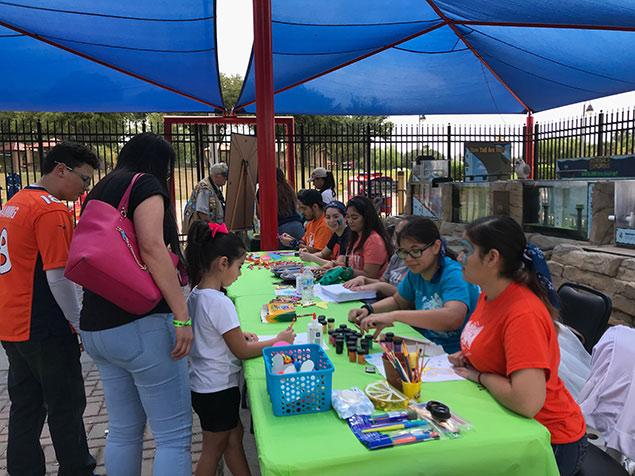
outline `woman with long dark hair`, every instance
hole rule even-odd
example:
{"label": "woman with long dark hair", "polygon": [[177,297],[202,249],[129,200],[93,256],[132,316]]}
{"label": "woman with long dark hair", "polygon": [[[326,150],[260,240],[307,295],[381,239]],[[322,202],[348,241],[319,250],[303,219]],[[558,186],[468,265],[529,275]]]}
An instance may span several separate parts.
{"label": "woman with long dark hair", "polygon": [[[276,171],[277,187],[278,227],[278,234],[282,235],[286,233],[296,239],[301,239],[305,232],[300,215],[297,210],[297,198],[295,192],[289,183],[282,169],[277,167]],[[281,249],[286,247],[280,242]]]}
{"label": "woman with long dark hair", "polygon": [[401,322],[409,325],[436,344],[443,346],[444,350],[449,353],[458,351],[461,331],[475,307],[479,294],[478,287],[464,281],[459,263],[452,258],[457,257],[446,245],[433,221],[423,217],[411,217],[397,236],[398,249],[395,254],[403,259],[409,270],[398,285],[396,293],[372,305],[368,305],[350,311],[349,319],[356,322],[365,330],[376,328],[376,335],[385,327],[392,326],[394,322]]}
{"label": "woman with long dark hair", "polygon": [[388,263],[389,258],[393,253],[393,247],[389,236],[372,202],[364,196],[357,196],[349,200],[346,207],[347,211],[346,219],[351,231],[351,235],[346,255],[346,265],[352,268],[355,276],[366,276],[372,278],[376,278],[382,275]]}
{"label": "woman with long dark hair", "polygon": [[492,216],[479,219],[468,226],[463,234],[461,260],[464,279],[483,288],[477,305],[461,336],[461,350],[449,357],[457,373],[483,386],[505,407],[528,418],[534,418],[550,431],[553,450],[561,476],[570,476],[577,472],[586,451],[586,426],[582,412],[558,376],[560,357],[556,327],[553,322],[559,318],[554,305],[557,301],[542,252],[538,249],[527,244],[525,234],[518,223],[506,216]]}
{"label": "woman with long dark hair", "polygon": [[105,463],[108,474],[114,476],[140,475],[144,429],[148,419],[156,444],[153,475],[182,476],[191,474],[191,457],[190,452],[192,419],[187,360],[193,337],[186,302],[167,247],[182,260],[173,208],[170,203],[167,183],[168,175],[174,164],[175,153],[170,143],[155,133],[143,133],[132,138],[121,150],[115,169],[103,178],[88,195],[84,205],[95,198],[116,207],[136,173],[144,173],[132,187],[127,216],[133,221],[141,258],[163,296],[155,308],[143,315],[132,314],[85,288],[80,321],[83,344],[99,369],[107,407],[109,429],[105,452]]}

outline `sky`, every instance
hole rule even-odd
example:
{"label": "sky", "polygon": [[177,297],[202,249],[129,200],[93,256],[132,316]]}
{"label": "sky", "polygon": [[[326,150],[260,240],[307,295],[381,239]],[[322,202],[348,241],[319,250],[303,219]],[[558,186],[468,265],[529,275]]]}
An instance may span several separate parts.
{"label": "sky", "polygon": [[[252,0],[217,0],[218,32],[217,30],[219,70],[228,75],[245,76],[252,46],[253,34]],[[595,114],[604,111],[635,108],[635,92],[621,94],[598,99],[583,103],[578,103],[534,114],[535,121],[546,122],[582,116],[590,102]],[[442,124],[484,124],[501,125],[524,124],[527,116],[520,114],[491,114],[489,115],[425,115],[425,125]],[[419,123],[419,116],[390,116],[389,120],[396,124],[415,125]]]}

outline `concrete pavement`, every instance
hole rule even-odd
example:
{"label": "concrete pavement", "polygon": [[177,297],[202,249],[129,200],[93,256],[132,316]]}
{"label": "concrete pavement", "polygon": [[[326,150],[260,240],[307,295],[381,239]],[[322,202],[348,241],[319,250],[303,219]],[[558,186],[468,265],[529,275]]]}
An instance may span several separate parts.
{"label": "concrete pavement", "polygon": [[[84,420],[90,451],[97,461],[96,473],[105,475],[106,471],[104,467],[104,450],[108,426],[108,419],[102,386],[97,368],[88,355],[83,352],[81,361],[83,369],[87,401],[87,405],[84,414]],[[0,349],[0,474],[6,474],[6,451],[8,435],[8,423],[10,403],[7,388],[7,382],[8,364],[5,352]],[[244,445],[251,471],[253,475],[260,475],[254,436],[248,431],[251,427],[249,410],[241,410],[241,418],[245,431]],[[57,466],[54,450],[46,423],[41,436],[41,441],[46,460],[47,476],[53,476],[57,474]],[[152,462],[155,449],[153,438],[147,426],[144,438],[142,476],[152,476]],[[202,436],[199,422],[195,413],[194,420],[192,444],[193,471],[200,455],[202,444]],[[230,475],[229,471],[225,469],[223,474]]]}

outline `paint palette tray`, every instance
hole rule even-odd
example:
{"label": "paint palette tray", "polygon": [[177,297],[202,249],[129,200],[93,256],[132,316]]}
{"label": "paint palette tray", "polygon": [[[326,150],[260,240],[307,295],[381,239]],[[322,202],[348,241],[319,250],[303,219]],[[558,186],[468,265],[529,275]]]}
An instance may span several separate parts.
{"label": "paint palette tray", "polygon": [[365,394],[369,397],[377,409],[388,410],[398,410],[407,409],[410,400],[403,394],[392,386],[385,380],[381,380],[370,384],[364,390]]}

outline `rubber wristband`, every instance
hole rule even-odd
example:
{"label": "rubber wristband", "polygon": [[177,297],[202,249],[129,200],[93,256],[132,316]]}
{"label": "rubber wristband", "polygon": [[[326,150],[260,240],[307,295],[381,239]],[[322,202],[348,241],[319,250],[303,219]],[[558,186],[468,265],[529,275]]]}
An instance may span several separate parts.
{"label": "rubber wristband", "polygon": [[477,379],[479,385],[482,385],[480,386],[485,387],[481,380],[482,372],[479,372]]}
{"label": "rubber wristband", "polygon": [[367,303],[361,306],[361,309],[366,309],[369,313],[370,314],[374,313],[374,309],[372,305]]}
{"label": "rubber wristband", "polygon": [[191,326],[192,322],[191,323],[191,319],[187,319],[189,320],[185,322],[175,319],[173,319],[173,325],[176,327],[182,327]]}

